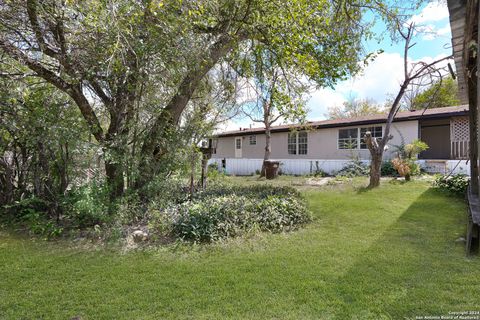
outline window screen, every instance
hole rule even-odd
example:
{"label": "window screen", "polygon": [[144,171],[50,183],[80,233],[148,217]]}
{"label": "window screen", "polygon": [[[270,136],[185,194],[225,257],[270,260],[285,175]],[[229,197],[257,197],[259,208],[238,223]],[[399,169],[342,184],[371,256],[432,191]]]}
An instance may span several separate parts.
{"label": "window screen", "polygon": [[370,131],[372,135],[372,137],[379,138],[383,137],[382,136],[382,128],[381,126],[377,126],[375,127],[370,127],[360,128],[360,135],[361,139],[360,148],[363,149],[367,149],[367,146],[365,140],[364,142],[364,137],[367,131]]}
{"label": "window screen", "polygon": [[354,128],[352,129],[341,129],[339,130],[338,143],[338,148],[341,149],[357,149],[358,145],[358,128]]}

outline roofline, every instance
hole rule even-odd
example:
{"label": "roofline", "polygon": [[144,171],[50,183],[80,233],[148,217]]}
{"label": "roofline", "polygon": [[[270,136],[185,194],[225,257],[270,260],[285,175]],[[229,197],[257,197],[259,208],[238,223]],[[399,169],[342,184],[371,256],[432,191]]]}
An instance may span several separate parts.
{"label": "roofline", "polygon": [[[287,127],[277,128],[273,127],[271,130],[272,133],[283,132],[289,132],[293,129],[322,129],[344,127],[356,126],[361,125],[385,123],[387,119],[372,119],[370,120],[359,120],[350,122],[346,122],[329,124],[310,124],[308,123],[304,125],[292,125]],[[468,115],[468,110],[461,110],[446,113],[432,114],[415,115],[398,118],[394,119],[393,122],[400,122],[417,120],[450,118],[448,117],[457,116]],[[247,129],[241,132],[237,131],[233,132],[228,132],[221,134],[213,135],[214,138],[226,137],[241,136],[251,135],[258,134],[265,134],[265,128],[259,128],[257,129]]]}

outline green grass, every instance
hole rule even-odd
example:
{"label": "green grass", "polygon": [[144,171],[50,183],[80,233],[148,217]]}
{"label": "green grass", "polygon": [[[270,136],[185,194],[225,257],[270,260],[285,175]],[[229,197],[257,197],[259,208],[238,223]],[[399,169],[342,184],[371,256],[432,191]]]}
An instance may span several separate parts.
{"label": "green grass", "polygon": [[[430,188],[428,182],[394,183],[384,182],[380,189],[369,191],[350,186],[329,186],[303,189],[315,219],[307,228],[288,234],[265,234],[221,244],[198,246],[173,246],[123,253],[109,249],[81,249],[64,242],[56,243],[24,239],[4,232],[0,234],[0,319],[67,319],[79,315],[84,319],[213,319],[224,318],[251,319],[401,319],[424,315],[439,315],[454,311],[478,310],[480,302],[480,258],[465,258],[463,244],[454,241],[465,233],[465,204],[461,199],[450,197]],[[283,178],[278,183],[292,184],[301,180]],[[255,181],[244,178],[233,178],[236,182]]]}

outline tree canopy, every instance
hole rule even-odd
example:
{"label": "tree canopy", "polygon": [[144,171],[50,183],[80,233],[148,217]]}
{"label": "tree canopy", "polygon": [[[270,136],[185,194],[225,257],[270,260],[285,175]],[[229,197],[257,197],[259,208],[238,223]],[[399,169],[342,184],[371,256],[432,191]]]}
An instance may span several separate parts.
{"label": "tree canopy", "polygon": [[[268,52],[277,67],[287,78],[293,74],[316,86],[331,86],[357,72],[371,56],[362,49],[362,39],[369,37],[371,24],[362,19],[366,12],[372,10],[388,21],[394,11],[380,2],[368,0],[333,1],[317,0],[214,0],[170,1],[148,0],[144,1],[56,0],[21,0],[17,1],[2,1],[0,13],[0,46],[2,70],[14,70],[9,76],[34,76],[47,82],[68,97],[78,109],[86,125],[86,133],[94,137],[102,152],[106,176],[113,198],[120,196],[125,189],[125,176],[131,173],[135,188],[143,187],[160,172],[182,127],[188,126],[189,119],[208,119],[207,115],[192,117],[187,115],[197,100],[209,95],[215,95],[219,88],[231,89],[239,77],[249,79],[255,76],[261,54]],[[224,70],[221,80],[216,76],[220,69]],[[212,108],[199,108],[205,113]]]}
{"label": "tree canopy", "polygon": [[328,109],[328,113],[325,115],[330,119],[334,119],[351,118],[364,116],[382,113],[383,111],[382,107],[374,101],[370,99],[351,99],[344,102],[342,106],[334,106]]}
{"label": "tree canopy", "polygon": [[411,104],[411,108],[415,110],[426,108],[438,108],[458,105],[460,102],[458,98],[458,89],[457,82],[451,77],[447,77],[434,83],[428,88],[414,97]]}

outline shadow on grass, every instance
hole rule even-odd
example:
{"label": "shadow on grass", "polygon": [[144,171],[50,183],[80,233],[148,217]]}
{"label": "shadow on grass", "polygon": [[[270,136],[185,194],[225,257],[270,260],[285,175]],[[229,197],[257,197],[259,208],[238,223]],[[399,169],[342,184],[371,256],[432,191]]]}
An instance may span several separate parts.
{"label": "shadow on grass", "polygon": [[[466,261],[463,244],[454,240],[464,234],[466,222],[466,207],[461,198],[445,197],[444,193],[432,188],[421,194],[399,218],[396,222],[387,229],[379,239],[362,254],[362,258],[353,265],[335,285],[334,290],[343,307],[338,313],[338,318],[348,319],[355,317],[362,319],[408,319],[428,315],[446,315],[450,311],[474,310],[478,303],[473,292],[479,291],[472,282],[465,281],[465,278],[479,279],[480,275],[480,259]],[[471,295],[464,288],[471,282]],[[363,193],[369,190],[358,190]]]}

